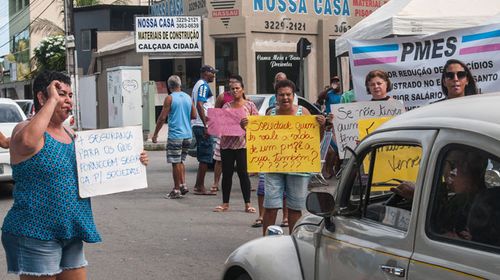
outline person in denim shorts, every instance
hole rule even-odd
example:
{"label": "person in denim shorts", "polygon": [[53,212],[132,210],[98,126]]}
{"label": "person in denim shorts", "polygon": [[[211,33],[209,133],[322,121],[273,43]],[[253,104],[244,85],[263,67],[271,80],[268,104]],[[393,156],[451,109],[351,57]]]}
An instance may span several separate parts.
{"label": "person in denim shorts", "polygon": [[205,187],[205,176],[209,165],[213,163],[214,142],[213,137],[210,136],[207,131],[208,127],[206,118],[208,108],[213,108],[215,104],[214,96],[209,86],[209,83],[213,82],[218,71],[211,66],[207,65],[201,66],[200,73],[201,77],[195,85],[192,92],[192,98],[197,110],[197,118],[192,121],[192,129],[196,139],[197,151],[197,157],[199,164],[196,181],[194,189],[194,194],[201,195],[215,195],[216,193],[207,191]]}
{"label": "person in denim shorts", "polygon": [[181,79],[178,75],[173,75],[168,78],[167,83],[168,88],[171,94],[166,97],[164,103],[162,110],[158,118],[152,140],[153,144],[157,142],[157,137],[160,130],[163,126],[168,116],[167,158],[167,163],[172,163],[174,186],[173,190],[165,197],[169,199],[177,199],[188,193],[188,189],[185,184],[185,168],[183,163],[186,159],[188,150],[191,144],[192,134],[190,120],[196,118],[196,110],[190,96],[186,93],[181,91]]}
{"label": "person in denim shorts", "polygon": [[[289,229],[291,233],[295,224],[302,215],[302,211],[305,207],[305,200],[307,192],[307,187],[310,177],[310,173],[266,173],[265,178],[264,210],[263,223],[263,234],[265,235],[267,227],[275,223],[278,210],[283,207],[283,195],[286,191]],[[310,112],[305,108],[293,104],[294,99],[295,85],[292,81],[286,80],[281,80],[275,85],[277,106],[269,111],[268,115],[310,115]],[[323,115],[318,115],[317,120],[321,127],[324,128],[325,118]]]}
{"label": "person in denim shorts", "polygon": [[[70,114],[73,104],[70,78],[62,73],[51,71],[43,71],[35,79],[33,84],[35,115],[30,119],[19,123],[13,130],[10,151],[13,175],[16,185],[13,191],[14,203],[4,220],[2,228],[2,242],[6,255],[8,272],[20,275],[20,279],[69,279],[82,280],[86,279],[86,261],[83,249],[83,242],[93,243],[100,242],[101,238],[94,223],[91,206],[89,198],[79,198],[75,147],[74,140],[75,135],[71,128],[63,126],[63,122]],[[147,164],[147,155],[143,152],[140,157],[142,163]]]}

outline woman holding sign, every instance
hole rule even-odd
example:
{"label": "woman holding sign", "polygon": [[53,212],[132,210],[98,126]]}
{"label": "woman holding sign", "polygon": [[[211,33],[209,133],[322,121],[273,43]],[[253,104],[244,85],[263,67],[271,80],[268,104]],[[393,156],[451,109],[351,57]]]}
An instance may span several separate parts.
{"label": "woman holding sign", "polygon": [[[265,210],[263,218],[263,233],[266,233],[267,227],[275,223],[278,210],[283,207],[283,195],[286,191],[287,201],[289,229],[291,231],[302,214],[302,210],[305,206],[305,200],[307,191],[307,187],[310,177],[310,173],[266,173],[265,178],[265,183],[264,206]],[[276,94],[277,106],[268,112],[268,115],[310,115],[310,113],[306,108],[293,104],[296,86],[291,80],[283,80],[277,82],[275,86]],[[323,115],[318,115],[317,121],[324,130],[325,118]],[[248,120],[244,120],[243,126],[247,125]]]}
{"label": "woman holding sign", "polygon": [[[250,213],[255,213],[256,209],[252,207],[250,202],[251,192],[251,188],[249,176],[247,170],[246,143],[245,135],[240,136],[221,136],[220,144],[222,164],[222,185],[223,203],[215,208],[213,212],[224,212],[229,210],[229,202],[232,185],[232,179],[234,171],[235,163],[245,204],[245,212]],[[222,108],[227,109],[244,109],[247,115],[258,115],[258,111],[254,103],[244,98],[244,87],[243,82],[235,80],[230,85],[232,94],[234,98],[231,102],[224,104]]]}
{"label": "woman holding sign", "polygon": [[[35,78],[33,85],[35,113],[34,117],[17,125],[13,130],[10,152],[13,174],[16,186],[13,192],[14,204],[5,218],[2,229],[2,241],[6,254],[8,272],[19,274],[21,279],[86,279],[86,261],[83,250],[83,241],[90,243],[100,242],[101,238],[94,223],[90,200],[78,198],[78,185],[74,139],[76,134],[68,127],[63,126],[63,122],[70,114],[73,104],[70,77],[58,72],[44,71]],[[140,158],[144,165],[147,161],[147,157],[144,152]]]}

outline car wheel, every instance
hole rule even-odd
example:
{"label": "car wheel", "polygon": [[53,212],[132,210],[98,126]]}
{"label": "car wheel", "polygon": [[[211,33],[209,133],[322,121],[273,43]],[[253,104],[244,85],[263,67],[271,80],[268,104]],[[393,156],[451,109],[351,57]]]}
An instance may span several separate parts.
{"label": "car wheel", "polygon": [[250,276],[246,273],[242,273],[244,274],[240,274],[235,280],[252,280]]}

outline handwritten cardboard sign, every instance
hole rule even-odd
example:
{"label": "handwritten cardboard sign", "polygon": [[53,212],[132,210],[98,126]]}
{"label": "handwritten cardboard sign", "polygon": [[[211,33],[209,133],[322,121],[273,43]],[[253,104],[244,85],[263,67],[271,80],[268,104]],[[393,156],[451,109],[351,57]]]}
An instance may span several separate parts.
{"label": "handwritten cardboard sign", "polygon": [[286,172],[320,172],[321,168],[320,157],[320,136],[319,125],[316,120],[315,116],[250,116],[246,132],[248,172]]}
{"label": "handwritten cardboard sign", "polygon": [[387,121],[392,118],[392,116],[390,117],[370,118],[366,119],[362,119],[358,120],[358,130],[359,140],[360,140],[364,139],[367,135],[371,133],[381,125]]}
{"label": "handwritten cardboard sign", "polygon": [[[415,182],[418,174],[422,151],[421,147],[405,145],[390,145],[378,148],[377,148],[372,181],[378,183],[380,185],[372,187],[372,191],[388,191],[393,186],[380,184],[380,182],[396,183],[398,182],[390,180],[394,178],[405,181]],[[380,118],[374,118],[359,120],[358,122],[359,138],[362,139],[392,117],[382,117]],[[370,163],[370,159],[368,156],[363,162],[364,170],[369,170]]]}
{"label": "handwritten cardboard sign", "polygon": [[334,115],[333,123],[338,147],[339,147],[339,155],[341,159],[351,156],[350,153],[345,153],[345,147],[355,148],[359,139],[358,126],[358,120],[362,119],[383,117],[400,115],[406,111],[402,103],[396,100],[391,100],[387,101],[358,102],[352,103],[331,105],[331,111]]}
{"label": "handwritten cardboard sign", "polygon": [[82,198],[128,191],[147,187],[146,168],[139,160],[140,154],[143,150],[142,128],[139,126],[83,131],[77,132],[75,144],[77,164],[79,188],[79,193]]}
{"label": "handwritten cardboard sign", "polygon": [[[377,187],[372,187],[372,191],[378,190],[379,191],[388,191],[392,187],[399,182],[392,180],[394,178],[399,180],[406,181],[415,182],[418,174],[422,153],[422,148],[417,146],[401,145],[389,145],[377,148],[375,164],[374,165],[372,181],[379,183]],[[364,166],[365,170],[368,170],[369,164],[368,160],[364,160]],[[384,185],[382,182],[392,183],[394,185]]]}
{"label": "handwritten cardboard sign", "polygon": [[245,131],[241,128],[240,123],[241,119],[247,117],[246,111],[242,108],[234,109],[209,108],[207,113],[208,119],[208,134],[219,137],[222,136],[241,136],[245,134]]}

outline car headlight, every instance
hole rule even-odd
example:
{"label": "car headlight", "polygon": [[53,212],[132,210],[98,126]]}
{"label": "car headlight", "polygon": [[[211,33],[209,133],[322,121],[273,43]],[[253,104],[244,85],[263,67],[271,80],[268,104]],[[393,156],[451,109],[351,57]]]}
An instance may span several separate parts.
{"label": "car headlight", "polygon": [[270,226],[269,226],[266,231],[266,236],[275,235],[284,235],[283,229],[280,226],[274,225]]}

